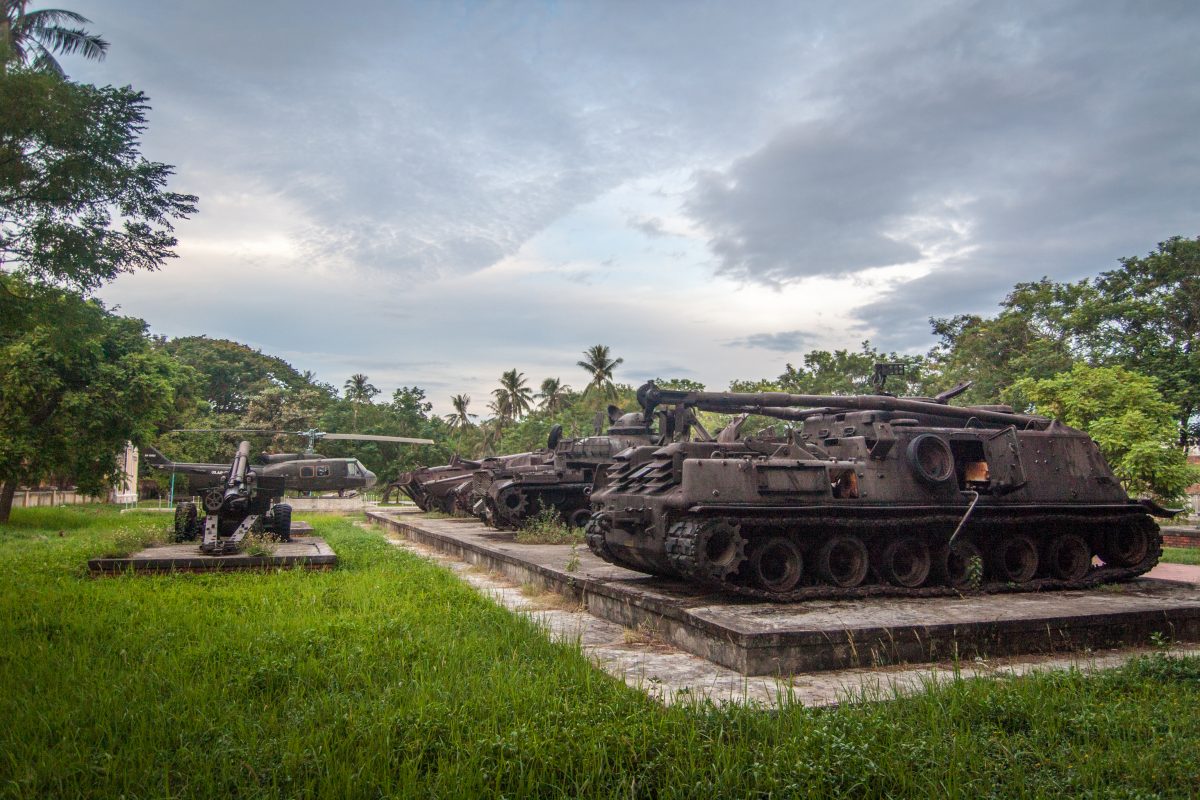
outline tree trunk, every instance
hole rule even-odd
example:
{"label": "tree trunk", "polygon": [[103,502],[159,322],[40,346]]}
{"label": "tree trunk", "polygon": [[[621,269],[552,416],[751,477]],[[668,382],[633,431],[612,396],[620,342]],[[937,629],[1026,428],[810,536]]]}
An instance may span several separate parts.
{"label": "tree trunk", "polygon": [[0,524],[7,523],[9,519],[16,489],[16,481],[6,481],[0,484]]}

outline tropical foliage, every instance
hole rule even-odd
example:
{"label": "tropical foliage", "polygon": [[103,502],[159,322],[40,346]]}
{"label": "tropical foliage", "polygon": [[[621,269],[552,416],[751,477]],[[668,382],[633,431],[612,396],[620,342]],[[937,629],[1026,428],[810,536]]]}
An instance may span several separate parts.
{"label": "tropical foliage", "polygon": [[589,376],[589,382],[583,393],[587,394],[595,390],[607,399],[615,396],[615,386],[613,382],[613,372],[616,367],[623,363],[623,358],[611,359],[608,346],[599,344],[588,348],[584,353],[584,360],[577,361],[577,365],[586,371]]}
{"label": "tropical foliage", "polygon": [[0,219],[0,269],[89,293],[121,273],[157,269],[174,255],[173,222],[196,212],[197,197],[166,190],[173,167],[143,158],[139,148],[149,106],[145,95],[130,88],[98,87],[72,83],[43,72],[11,68],[0,72]]}
{"label": "tropical foliage", "polygon": [[27,10],[28,0],[0,0],[0,70],[7,69],[10,64],[25,64],[33,69],[64,77],[65,73],[53,54],[67,55],[77,53],[88,59],[103,60],[109,44],[105,40],[78,27],[68,26],[89,24],[91,20],[73,11],[58,9]]}

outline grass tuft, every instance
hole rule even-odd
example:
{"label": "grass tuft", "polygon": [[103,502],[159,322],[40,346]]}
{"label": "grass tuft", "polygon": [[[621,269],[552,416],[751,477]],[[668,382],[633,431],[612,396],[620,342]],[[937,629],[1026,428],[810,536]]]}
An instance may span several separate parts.
{"label": "grass tuft", "polygon": [[515,534],[515,542],[522,544],[578,544],[584,542],[584,534],[582,529],[568,526],[556,508],[543,506],[537,513],[531,516]]}

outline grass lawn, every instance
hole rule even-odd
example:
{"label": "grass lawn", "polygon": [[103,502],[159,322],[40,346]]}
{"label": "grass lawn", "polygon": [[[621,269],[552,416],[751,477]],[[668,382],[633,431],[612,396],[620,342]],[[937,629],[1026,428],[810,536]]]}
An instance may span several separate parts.
{"label": "grass lawn", "polygon": [[534,624],[482,599],[446,571],[396,549],[344,518],[307,516],[343,559],[336,572],[87,578],[84,561],[169,526],[164,516],[76,508],[17,510],[0,539],[0,797],[656,797],[994,797],[1082,795],[1100,797],[1195,796],[1200,776],[1200,660],[1152,656],[1095,677],[1069,671],[1003,681],[959,681],[914,699],[850,703],[833,710],[720,708],[702,704],[664,708],[592,667],[574,648],[549,643]]}
{"label": "grass lawn", "polygon": [[1194,548],[1186,548],[1164,547],[1162,556],[1160,560],[1164,562],[1192,565],[1200,565],[1200,549]]}

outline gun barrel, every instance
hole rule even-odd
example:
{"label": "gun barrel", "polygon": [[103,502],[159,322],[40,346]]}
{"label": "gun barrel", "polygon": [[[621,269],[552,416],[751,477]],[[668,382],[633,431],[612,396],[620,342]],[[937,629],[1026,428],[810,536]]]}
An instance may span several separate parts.
{"label": "gun barrel", "polygon": [[650,382],[639,389],[638,394],[647,415],[659,404],[682,404],[705,410],[732,413],[742,412],[759,413],[758,409],[838,409],[904,412],[939,416],[965,420],[973,418],[980,421],[1042,429],[1048,426],[1052,420],[1039,416],[1003,412],[992,409],[964,406],[952,406],[934,401],[881,395],[811,395],[776,392],[750,393],[722,392],[692,392],[661,389]]}
{"label": "gun barrel", "polygon": [[239,446],[226,481],[226,491],[239,489],[246,483],[246,475],[249,467],[250,451],[250,441],[242,441]]}

